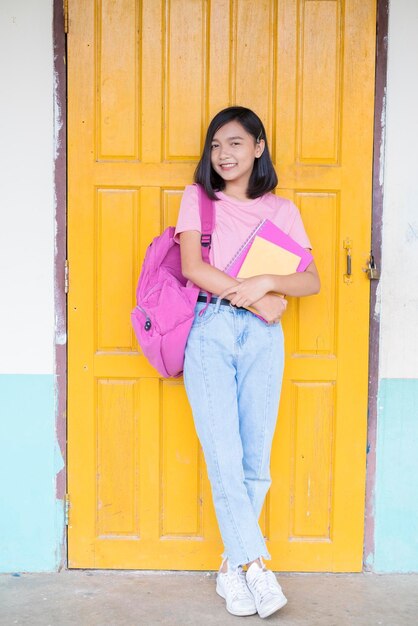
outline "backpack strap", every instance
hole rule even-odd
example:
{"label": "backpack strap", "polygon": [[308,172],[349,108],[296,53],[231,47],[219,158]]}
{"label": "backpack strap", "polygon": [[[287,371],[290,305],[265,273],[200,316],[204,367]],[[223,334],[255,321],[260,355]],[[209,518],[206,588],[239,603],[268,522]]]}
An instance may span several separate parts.
{"label": "backpack strap", "polygon": [[[201,244],[202,258],[206,263],[210,264],[209,255],[212,239],[212,234],[214,229],[215,215],[213,202],[207,195],[202,185],[197,184],[198,192],[199,206],[201,222]],[[212,294],[206,291],[206,306],[200,311],[199,315],[202,315],[208,307],[211,299]]]}
{"label": "backpack strap", "polygon": [[199,206],[201,222],[201,241],[202,257],[205,262],[210,263],[209,258],[209,253],[212,239],[212,235],[214,228],[215,214],[213,202],[207,195],[202,185],[198,184],[197,186],[198,190]]}

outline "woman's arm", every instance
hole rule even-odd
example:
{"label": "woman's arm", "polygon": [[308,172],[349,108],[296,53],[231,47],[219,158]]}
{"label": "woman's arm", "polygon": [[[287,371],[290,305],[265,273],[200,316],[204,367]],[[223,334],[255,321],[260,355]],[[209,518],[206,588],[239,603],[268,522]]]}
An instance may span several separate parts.
{"label": "woman's arm", "polygon": [[228,275],[216,268],[203,261],[201,252],[200,233],[196,231],[185,231],[180,234],[180,241],[182,272],[184,277],[200,287],[203,291],[207,291],[217,296],[223,291],[228,288],[239,284],[237,280]]}
{"label": "woman's arm", "polygon": [[231,286],[227,288],[221,293],[221,297],[229,298],[232,304],[236,306],[250,306],[264,294],[270,292],[274,292],[296,297],[312,295],[319,293],[320,287],[320,281],[317,269],[313,260],[304,272],[298,272],[286,276],[266,274],[245,279],[237,286]]}
{"label": "woman's arm", "polygon": [[[228,290],[234,293],[241,282],[203,261],[201,253],[200,233],[196,231],[185,231],[180,234],[180,241],[182,272],[184,277],[196,284],[204,291],[218,295]],[[279,320],[285,308],[282,299],[265,291],[252,301],[253,308],[268,322],[273,322]],[[232,300],[227,295],[222,297]]]}
{"label": "woman's arm", "polygon": [[289,296],[297,296],[295,297],[314,295],[319,293],[320,289],[320,278],[314,261],[313,260],[304,272],[297,272],[293,274],[285,276],[271,275],[267,275],[271,291],[283,293]]}

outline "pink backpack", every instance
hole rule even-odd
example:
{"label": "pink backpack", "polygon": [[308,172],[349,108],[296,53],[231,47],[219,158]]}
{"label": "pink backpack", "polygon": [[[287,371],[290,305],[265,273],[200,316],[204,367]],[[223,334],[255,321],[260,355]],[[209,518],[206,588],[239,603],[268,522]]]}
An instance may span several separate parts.
{"label": "pink backpack", "polygon": [[[136,295],[137,305],[131,313],[132,324],[143,354],[163,377],[177,377],[182,374],[185,349],[188,337],[194,318],[194,312],[200,290],[196,285],[186,286],[187,280],[182,276],[181,268],[180,247],[174,240],[175,227],[168,227],[163,233],[152,241],[147,250],[137,285]],[[209,252],[214,224],[214,206],[202,187],[198,185],[199,204],[201,221],[201,231],[202,259],[209,264]]]}

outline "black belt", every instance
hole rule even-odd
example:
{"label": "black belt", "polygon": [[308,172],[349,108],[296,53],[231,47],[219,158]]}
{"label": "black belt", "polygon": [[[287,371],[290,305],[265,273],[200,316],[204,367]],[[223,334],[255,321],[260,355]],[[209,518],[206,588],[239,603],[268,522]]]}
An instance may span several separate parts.
{"label": "black belt", "polygon": [[[241,309],[245,307],[236,307],[233,305],[231,305],[230,301],[227,299],[221,299],[220,302],[221,305],[229,306],[233,306],[234,308]],[[197,301],[199,302],[203,302],[207,303],[207,296],[201,293],[198,297]],[[210,299],[209,303],[212,304],[216,304],[218,300],[218,297],[214,296]]]}

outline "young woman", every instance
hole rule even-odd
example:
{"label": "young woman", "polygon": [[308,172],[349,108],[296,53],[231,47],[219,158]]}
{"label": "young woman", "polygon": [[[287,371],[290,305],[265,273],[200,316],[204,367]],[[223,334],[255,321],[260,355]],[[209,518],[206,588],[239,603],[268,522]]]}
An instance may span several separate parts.
{"label": "young woman", "polygon": [[[258,116],[247,108],[233,106],[219,112],[209,124],[202,156],[195,172],[195,179],[215,202],[216,217],[210,256],[212,265],[203,262],[201,254],[200,223],[197,188],[193,184],[185,188],[176,230],[180,242],[183,275],[204,291],[213,294],[209,306],[203,293],[199,298],[185,356],[184,381],[198,436],[204,452],[217,518],[225,549],[215,589],[226,601],[226,610],[235,615],[249,615],[258,612],[261,617],[266,617],[285,605],[287,601],[274,574],[266,568],[262,559],[270,558],[258,520],[270,482],[270,452],[278,411],[284,359],[283,337],[280,319],[286,307],[286,300],[276,295],[307,296],[319,292],[320,282],[314,262],[304,272],[290,275],[263,275],[241,280],[229,276],[224,269],[244,241],[261,219],[268,218],[305,248],[311,248],[298,210],[292,202],[271,194],[278,182],[271,160],[264,127]],[[267,322],[254,315],[247,307],[255,309]]]}

